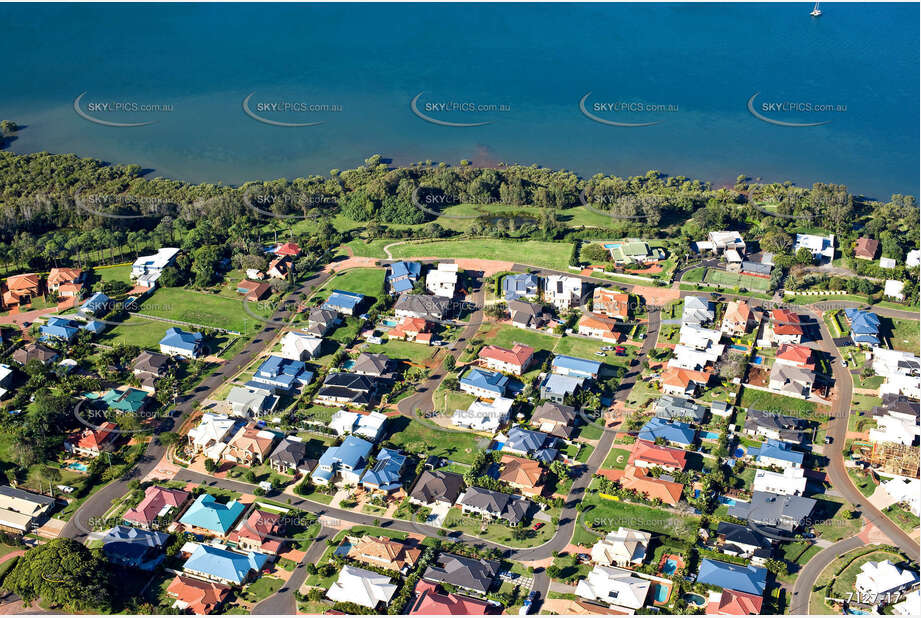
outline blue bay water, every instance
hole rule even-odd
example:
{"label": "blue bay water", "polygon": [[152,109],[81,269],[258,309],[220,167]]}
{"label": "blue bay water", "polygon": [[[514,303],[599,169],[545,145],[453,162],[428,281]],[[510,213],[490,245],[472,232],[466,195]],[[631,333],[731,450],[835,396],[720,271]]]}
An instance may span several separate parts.
{"label": "blue bay water", "polygon": [[[893,193],[918,194],[919,9],[917,4],[823,4],[823,17],[810,18],[811,4],[738,4],[506,5],[468,4],[278,4],[96,4],[0,5],[5,30],[0,45],[7,62],[0,94],[0,116],[27,126],[10,148],[16,152],[71,152],[117,163],[139,163],[155,176],[234,184],[256,179],[291,178],[354,166],[376,152],[397,162],[472,160],[475,164],[522,163],[569,169],[582,174],[640,174],[652,169],[726,185],[742,173],[770,181],[843,183],[855,192],[884,198]],[[324,121],[318,126],[290,128],[260,123],[243,113],[241,101],[255,91],[250,103],[299,102],[339,105],[342,111],[262,113],[263,117],[286,122]],[[93,117],[122,122],[156,120],[148,127],[118,128],[94,124],[74,113],[74,98],[84,92],[83,104],[130,102],[173,106],[171,112],[92,112]],[[819,127],[783,127],[757,120],[745,106],[756,92],[758,102],[806,102],[845,106],[847,110],[827,112],[762,112],[768,117],[796,122],[831,121]],[[597,111],[598,117],[625,122],[659,121],[648,127],[613,127],[590,120],[579,111],[579,99],[591,91],[587,104],[621,101],[670,106],[677,111]],[[425,103],[456,102],[508,106],[508,111],[466,112],[425,111]],[[423,113],[447,122],[492,122],[480,127],[448,127],[426,122],[412,113],[409,101],[419,93]]]}

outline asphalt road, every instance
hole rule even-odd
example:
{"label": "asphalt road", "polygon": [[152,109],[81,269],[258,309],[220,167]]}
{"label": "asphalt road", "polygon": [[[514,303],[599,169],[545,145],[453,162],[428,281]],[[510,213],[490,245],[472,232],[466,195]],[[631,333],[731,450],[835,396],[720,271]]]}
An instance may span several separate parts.
{"label": "asphalt road", "polygon": [[836,558],[848,552],[863,546],[863,542],[859,537],[855,536],[840,541],[820,551],[800,570],[794,583],[793,591],[791,597],[789,614],[794,615],[809,615],[809,600],[814,583],[822,571],[826,567]]}
{"label": "asphalt road", "polygon": [[251,613],[255,615],[293,615],[297,614],[296,600],[294,594],[299,589],[308,576],[305,565],[318,563],[326,548],[326,540],[334,537],[337,531],[331,528],[322,527],[314,541],[310,546],[286,584],[275,593],[257,604],[252,608]]}

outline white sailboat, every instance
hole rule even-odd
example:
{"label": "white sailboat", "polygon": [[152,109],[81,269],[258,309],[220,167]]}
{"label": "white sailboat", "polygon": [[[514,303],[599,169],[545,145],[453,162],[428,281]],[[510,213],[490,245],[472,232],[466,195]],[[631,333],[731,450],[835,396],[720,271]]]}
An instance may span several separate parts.
{"label": "white sailboat", "polygon": [[814,8],[811,12],[810,15],[814,17],[818,17],[822,15],[822,11],[819,8],[819,2],[816,2]]}

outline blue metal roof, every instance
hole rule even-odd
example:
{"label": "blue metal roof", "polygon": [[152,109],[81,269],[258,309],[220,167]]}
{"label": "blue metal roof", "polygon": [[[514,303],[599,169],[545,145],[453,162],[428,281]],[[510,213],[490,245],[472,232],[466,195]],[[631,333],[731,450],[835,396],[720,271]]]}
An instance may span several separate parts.
{"label": "blue metal roof", "polygon": [[708,559],[703,559],[700,565],[697,582],[717,586],[721,588],[735,590],[753,595],[762,596],[766,587],[767,569],[760,567],[739,565]]}
{"label": "blue metal roof", "polygon": [[180,523],[220,533],[222,535],[227,534],[245,509],[245,505],[234,500],[226,504],[219,503],[213,495],[205,493],[199,496],[180,519]]}
{"label": "blue metal roof", "polygon": [[390,268],[391,272],[387,279],[397,279],[403,277],[418,278],[421,273],[421,264],[417,262],[398,261],[393,263]]}
{"label": "blue metal roof", "polygon": [[600,370],[602,363],[597,361],[564,355],[556,355],[552,362],[552,368],[558,368],[565,369],[571,372],[582,374],[589,377],[597,374]]}
{"label": "blue metal roof", "polygon": [[377,487],[382,490],[387,491],[393,490],[400,487],[401,472],[406,461],[406,457],[397,451],[392,449],[382,448],[378,455],[375,463],[364,475],[361,480],[361,483]]}
{"label": "blue metal roof", "polygon": [[365,295],[346,291],[338,290],[334,290],[324,305],[325,308],[331,308],[335,309],[340,308],[350,310],[354,310],[363,300]]}
{"label": "blue metal roof", "polygon": [[413,282],[409,279],[405,278],[403,279],[399,279],[391,282],[391,286],[393,291],[397,293],[401,293],[409,291],[413,289]]}
{"label": "blue metal roof", "polygon": [[162,345],[189,351],[194,352],[201,343],[203,339],[203,334],[196,332],[187,332],[175,327],[168,328],[165,335],[159,342]]}
{"label": "blue metal roof", "polygon": [[505,276],[502,282],[502,288],[505,293],[506,300],[514,300],[526,295],[534,295],[538,292],[539,281],[537,276],[528,273]]}
{"label": "blue metal roof", "polygon": [[684,445],[689,445],[693,442],[697,432],[690,425],[680,422],[671,422],[665,419],[656,417],[648,421],[639,431],[638,438],[642,440],[647,440],[653,442],[658,438],[663,438],[668,441]]}
{"label": "blue metal roof", "polygon": [[874,313],[854,308],[847,308],[845,311],[845,316],[850,323],[851,335],[855,342],[872,344],[877,345],[880,343],[879,337],[880,321],[879,317]]}
{"label": "blue metal roof", "polygon": [[764,442],[760,448],[753,448],[749,449],[750,454],[757,458],[768,457],[802,465],[804,457],[804,453],[793,450],[789,443],[777,440],[769,439]]}
{"label": "blue metal roof", "polygon": [[182,567],[187,570],[206,574],[225,581],[241,584],[246,580],[251,571],[259,571],[267,560],[267,556],[256,552],[242,554],[207,545],[199,545]]}
{"label": "blue metal roof", "polygon": [[355,470],[359,470],[367,459],[373,447],[372,443],[352,435],[348,435],[340,445],[329,447],[320,458],[318,463],[318,467],[335,467],[342,465]]}
{"label": "blue metal roof", "polygon": [[477,368],[472,368],[465,376],[460,379],[460,383],[471,387],[485,390],[496,393],[500,395],[505,393],[509,381],[508,377],[496,372],[488,371]]}

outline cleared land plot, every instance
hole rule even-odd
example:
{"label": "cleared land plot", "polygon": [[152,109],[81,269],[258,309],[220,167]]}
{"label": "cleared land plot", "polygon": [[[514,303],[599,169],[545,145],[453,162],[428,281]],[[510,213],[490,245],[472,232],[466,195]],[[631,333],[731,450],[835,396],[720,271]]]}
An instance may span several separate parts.
{"label": "cleared land plot", "polygon": [[796,412],[807,415],[814,415],[818,407],[815,403],[772,393],[746,388],[743,387],[740,401],[740,405],[745,408],[753,408],[764,411],[775,411],[779,413],[786,411]]}
{"label": "cleared land plot", "polygon": [[571,243],[557,243],[537,241],[505,241],[494,239],[471,239],[428,243],[399,245],[390,249],[393,257],[444,257],[498,260],[529,264],[558,270],[567,271],[572,247]]}
{"label": "cleared land plot", "polygon": [[884,335],[888,334],[891,345],[895,350],[907,351],[917,354],[919,349],[919,341],[921,341],[921,328],[918,321],[884,317],[881,317],[881,330]]}
{"label": "cleared land plot", "polygon": [[140,306],[139,313],[201,325],[212,328],[219,328],[244,333],[252,332],[262,327],[263,323],[258,317],[268,317],[272,312],[271,304],[255,303],[246,303],[246,309],[242,300],[234,300],[215,294],[209,294],[181,288],[159,288]]}
{"label": "cleared land plot", "polygon": [[402,360],[417,365],[422,365],[436,353],[438,352],[439,348],[432,347],[421,344],[398,340],[388,340],[384,343],[380,344],[368,344],[364,351],[371,353],[382,353],[395,360]]}
{"label": "cleared land plot", "polygon": [[132,315],[127,320],[116,326],[110,327],[97,338],[99,342],[108,345],[134,345],[153,350],[159,350],[159,342],[164,336],[167,329],[175,325],[155,320],[151,320]]}
{"label": "cleared land plot", "polygon": [[466,432],[441,429],[419,420],[411,420],[403,417],[390,420],[390,428],[391,434],[387,441],[397,447],[409,452],[425,457],[432,455],[443,457],[456,462],[472,464],[477,453],[482,449],[477,443],[484,438]]}
{"label": "cleared land plot", "polygon": [[340,272],[328,280],[316,296],[322,298],[328,298],[334,289],[358,293],[374,298],[381,296],[382,286],[386,276],[386,270],[377,268],[355,268]]}

